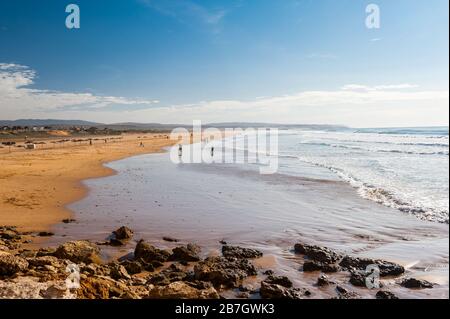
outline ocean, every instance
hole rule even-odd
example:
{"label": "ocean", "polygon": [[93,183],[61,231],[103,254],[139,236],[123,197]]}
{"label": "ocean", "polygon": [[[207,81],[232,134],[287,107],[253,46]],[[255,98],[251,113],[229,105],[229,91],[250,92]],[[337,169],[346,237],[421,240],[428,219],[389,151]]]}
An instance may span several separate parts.
{"label": "ocean", "polygon": [[[305,174],[305,164],[309,164],[318,168],[317,172],[323,169],[333,173],[341,179],[351,184],[362,197],[415,216],[421,219],[449,224],[449,148],[448,127],[434,127],[432,128],[403,128],[365,129],[341,131],[281,131],[279,141],[280,147],[280,174]],[[322,171],[324,179],[330,176]]]}
{"label": "ocean", "polygon": [[[279,168],[277,174],[261,175],[257,164],[173,164],[168,153],[141,155],[106,164],[118,173],[104,178],[88,180],[83,183],[90,189],[88,196],[68,206],[74,213],[75,223],[57,225],[49,244],[57,245],[61,242],[82,238],[97,241],[104,241],[115,228],[126,225],[135,231],[134,240],[144,239],[158,247],[172,248],[177,245],[194,242],[201,246],[203,256],[219,254],[223,240],[232,245],[239,245],[261,250],[266,255],[258,264],[259,269],[274,269],[277,274],[289,276],[297,286],[312,285],[317,277],[300,272],[301,259],[292,252],[293,245],[298,242],[322,245],[353,256],[378,258],[400,263],[407,268],[407,275],[425,279],[440,284],[437,289],[412,291],[393,284],[390,289],[402,298],[448,298],[449,229],[448,224],[448,128],[418,129],[342,130],[338,131],[284,130],[279,132]],[[104,246],[103,251],[107,256],[125,255],[133,251],[136,241],[120,248]],[[317,297],[330,297],[334,292],[318,289],[315,293]],[[169,243],[162,240],[165,236],[177,238],[180,243]],[[356,289],[363,296],[370,297],[371,291]],[[213,157],[222,156],[218,148]]]}

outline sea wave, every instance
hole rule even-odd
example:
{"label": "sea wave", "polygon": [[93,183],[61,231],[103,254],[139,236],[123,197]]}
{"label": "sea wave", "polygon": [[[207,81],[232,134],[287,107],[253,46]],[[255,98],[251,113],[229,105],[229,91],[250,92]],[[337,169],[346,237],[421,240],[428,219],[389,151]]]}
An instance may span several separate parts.
{"label": "sea wave", "polygon": [[449,224],[449,211],[426,206],[406,201],[402,199],[396,194],[386,189],[368,183],[359,179],[342,169],[332,166],[319,163],[303,157],[297,157],[301,161],[309,164],[330,170],[343,180],[348,183],[357,190],[357,193],[364,198],[409,214],[415,216],[420,219],[430,221]]}
{"label": "sea wave", "polygon": [[373,149],[365,147],[357,146],[352,146],[340,144],[327,143],[323,142],[303,142],[299,145],[308,145],[323,146],[337,148],[353,150],[381,153],[395,153],[399,154],[418,155],[440,155],[449,156],[449,151],[433,151],[429,152],[423,151],[414,151],[394,149]]}

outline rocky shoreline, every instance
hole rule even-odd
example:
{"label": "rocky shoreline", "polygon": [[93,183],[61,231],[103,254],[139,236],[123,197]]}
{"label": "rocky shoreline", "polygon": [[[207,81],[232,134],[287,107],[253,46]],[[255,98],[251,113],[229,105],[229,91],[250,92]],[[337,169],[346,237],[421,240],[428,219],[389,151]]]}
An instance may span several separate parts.
{"label": "rocky shoreline", "polygon": [[[318,275],[316,283],[307,287],[296,287],[288,277],[277,275],[274,269],[257,269],[252,262],[262,257],[263,253],[255,249],[232,246],[222,241],[222,255],[201,259],[201,247],[195,244],[180,245],[171,250],[158,248],[142,240],[138,241],[133,253],[107,263],[101,260],[101,245],[121,246],[133,239],[133,230],[123,226],[113,232],[105,242],[73,241],[65,243],[56,248],[43,248],[36,250],[29,250],[22,247],[29,241],[30,233],[21,233],[14,227],[0,226],[0,298],[43,298],[47,299],[64,298],[95,299],[217,299],[225,297],[259,299],[298,299],[315,298],[316,290],[332,287],[335,295],[331,298],[342,299],[362,298],[358,293],[349,289],[347,283],[355,287],[373,290],[373,298],[382,299],[399,299],[389,288],[390,284],[385,284],[385,279],[407,289],[432,289],[434,284],[426,281],[408,277],[403,266],[387,261],[353,257],[322,247],[297,242],[292,250],[292,254],[303,258],[303,264],[299,271]],[[245,285],[244,280],[255,277],[263,278],[257,282],[257,288]],[[176,243],[176,239],[168,237],[164,240]],[[42,234],[35,234],[35,236],[51,236],[51,233]]]}

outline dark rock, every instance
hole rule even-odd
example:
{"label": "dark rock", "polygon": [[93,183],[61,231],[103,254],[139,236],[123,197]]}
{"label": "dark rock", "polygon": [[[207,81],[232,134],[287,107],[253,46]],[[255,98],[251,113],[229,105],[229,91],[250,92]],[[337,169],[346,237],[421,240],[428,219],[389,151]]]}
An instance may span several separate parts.
{"label": "dark rock", "polygon": [[194,266],[195,279],[199,280],[212,282],[215,286],[238,287],[241,280],[249,276],[254,276],[258,274],[254,266],[246,259],[239,259],[220,257],[210,257]]}
{"label": "dark rock", "polygon": [[339,254],[327,248],[323,247],[316,246],[298,243],[294,247],[295,252],[306,256],[311,260],[320,262],[326,264],[332,264],[336,262],[343,257]]}
{"label": "dark rock", "polygon": [[335,283],[331,281],[330,281],[329,277],[323,274],[321,275],[320,275],[317,281],[317,285],[320,287],[324,287]]}
{"label": "dark rock", "polygon": [[3,252],[0,252],[0,276],[11,276],[19,272],[23,272],[26,271],[29,265],[26,259],[23,258],[18,256],[15,256],[11,254]]}
{"label": "dark rock", "polygon": [[163,240],[169,242],[179,242],[179,240],[171,237],[163,237]]}
{"label": "dark rock", "polygon": [[39,231],[38,236],[43,237],[50,237],[55,235],[54,233],[50,232],[43,231],[41,232],[40,233]]}
{"label": "dark rock", "polygon": [[113,234],[117,240],[128,240],[132,238],[133,236],[133,231],[127,227],[125,226],[123,226],[118,229],[114,231],[113,230]]}
{"label": "dark rock", "polygon": [[287,288],[280,285],[274,284],[269,283],[264,280],[261,284],[260,292],[261,298],[266,299],[300,299],[305,296],[309,296],[311,294],[305,290],[300,289],[296,288]]}
{"label": "dark rock", "polygon": [[264,281],[269,284],[274,284],[279,285],[286,288],[291,288],[293,285],[292,281],[287,277],[285,276],[270,276],[265,280]]}
{"label": "dark rock", "polygon": [[222,253],[224,257],[239,258],[246,258],[248,259],[259,258],[263,256],[263,253],[257,250],[253,249],[244,248],[236,246],[223,246],[222,249]]}
{"label": "dark rock", "polygon": [[60,259],[67,259],[75,263],[80,263],[82,262],[87,264],[92,263],[100,263],[101,261],[99,255],[99,249],[91,243],[87,241],[71,241],[73,242],[68,242],[58,247],[54,254],[54,256]]}
{"label": "dark rock", "polygon": [[123,279],[131,279],[131,277],[128,273],[125,267],[122,265],[114,263],[115,264],[110,265],[110,277],[116,280]]}
{"label": "dark rock", "polygon": [[169,268],[162,271],[161,272],[154,275],[149,278],[148,283],[161,286],[167,285],[173,282],[182,281],[184,281],[192,277],[191,274],[184,271],[178,268],[170,268],[169,266]]}
{"label": "dark rock", "polygon": [[186,246],[177,247],[172,250],[172,254],[169,258],[170,261],[180,261],[191,262],[195,262],[200,260],[199,254],[201,250],[199,246],[194,244],[189,244]]}
{"label": "dark rock", "polygon": [[7,240],[17,240],[21,239],[21,235],[16,231],[14,227],[8,227],[2,226],[4,227],[0,227],[0,238]]}
{"label": "dark rock", "polygon": [[274,271],[272,270],[267,270],[262,274],[269,276],[274,274]]}
{"label": "dark rock", "polygon": [[219,243],[223,245],[227,245],[227,242],[224,240],[220,240]]}
{"label": "dark rock", "polygon": [[[126,261],[121,262],[121,265],[125,267],[126,271],[131,275],[140,273],[144,271],[145,269],[145,268],[142,262],[136,261],[124,260]],[[154,270],[153,268],[152,271]]]}
{"label": "dark rock", "polygon": [[352,291],[350,291],[341,286],[337,285],[336,290],[338,293],[338,299],[360,299],[361,297],[356,293]]}
{"label": "dark rock", "polygon": [[350,270],[354,268],[361,270],[366,270],[367,267],[371,265],[377,265],[380,271],[380,276],[397,276],[402,274],[406,271],[403,266],[393,263],[385,261],[366,258],[357,258],[349,256],[345,256],[339,264],[342,267]]}
{"label": "dark rock", "polygon": [[366,287],[366,273],[363,271],[355,270],[350,272],[350,283],[355,286],[360,287]]}
{"label": "dark rock", "polygon": [[430,289],[434,287],[434,284],[431,283],[425,280],[421,280],[413,278],[410,278],[406,279],[401,282],[401,286],[412,289]]}
{"label": "dark rock", "polygon": [[51,256],[55,255],[56,249],[52,248],[42,248],[38,250],[36,254],[36,257]]}
{"label": "dark rock", "polygon": [[391,292],[387,291],[378,291],[376,294],[376,299],[399,299],[396,295]]}
{"label": "dark rock", "polygon": [[327,273],[333,273],[337,272],[341,269],[338,265],[332,264],[328,264],[316,261],[306,261],[303,265],[303,270],[304,272],[308,272],[321,271]]}
{"label": "dark rock", "polygon": [[62,222],[66,224],[75,222],[77,220],[73,219],[69,219],[71,218],[67,219],[63,219]]}
{"label": "dark rock", "polygon": [[137,245],[134,252],[134,255],[136,259],[141,259],[148,263],[157,262],[162,262],[160,263],[167,261],[171,254],[171,253],[165,250],[162,250],[155,247],[151,245],[146,243],[142,240],[140,240]]}

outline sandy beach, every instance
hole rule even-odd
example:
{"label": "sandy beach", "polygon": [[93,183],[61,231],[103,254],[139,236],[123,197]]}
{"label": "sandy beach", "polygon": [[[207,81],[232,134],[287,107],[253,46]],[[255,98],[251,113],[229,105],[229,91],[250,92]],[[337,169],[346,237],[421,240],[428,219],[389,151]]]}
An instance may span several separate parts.
{"label": "sandy beach", "polygon": [[14,148],[11,152],[6,148],[0,149],[0,225],[7,225],[16,226],[22,231],[46,231],[53,225],[71,217],[71,213],[65,206],[78,200],[86,194],[87,190],[81,183],[82,180],[114,174],[114,171],[102,165],[105,163],[135,155],[156,152],[173,143],[165,134],[125,134],[118,138],[96,136],[92,146],[88,142],[57,144],[34,150],[26,150],[22,148]]}

